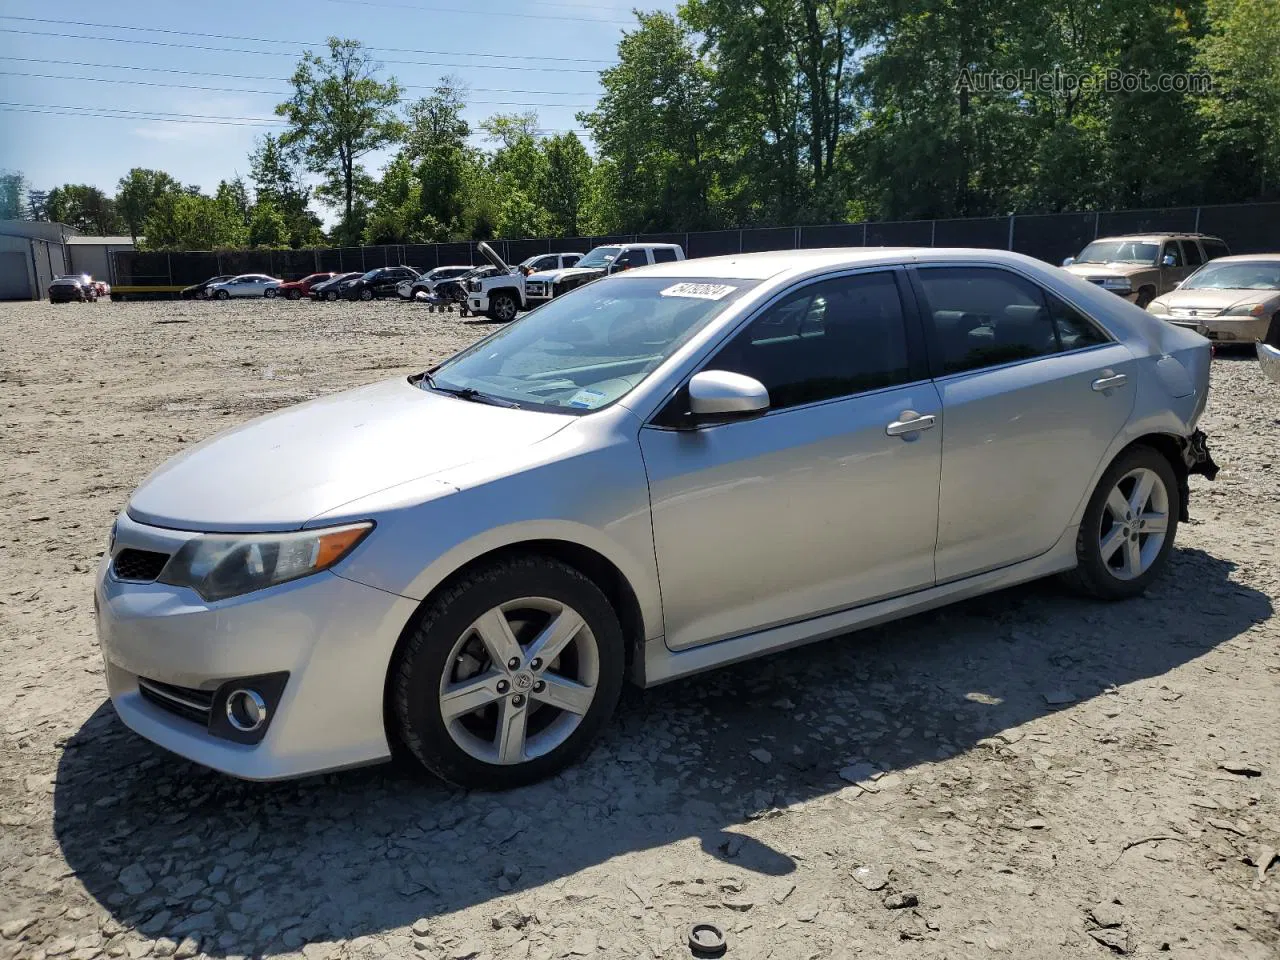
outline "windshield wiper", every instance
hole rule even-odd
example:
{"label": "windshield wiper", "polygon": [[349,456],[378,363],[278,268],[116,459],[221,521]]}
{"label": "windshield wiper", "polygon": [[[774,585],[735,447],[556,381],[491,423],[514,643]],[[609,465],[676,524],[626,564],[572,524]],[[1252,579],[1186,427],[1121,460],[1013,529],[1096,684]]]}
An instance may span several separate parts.
{"label": "windshield wiper", "polygon": [[470,387],[454,388],[441,386],[437,384],[432,374],[428,372],[423,374],[421,380],[429,386],[432,390],[450,395],[471,402],[477,402],[512,409],[520,409],[520,404],[510,400],[482,392]]}

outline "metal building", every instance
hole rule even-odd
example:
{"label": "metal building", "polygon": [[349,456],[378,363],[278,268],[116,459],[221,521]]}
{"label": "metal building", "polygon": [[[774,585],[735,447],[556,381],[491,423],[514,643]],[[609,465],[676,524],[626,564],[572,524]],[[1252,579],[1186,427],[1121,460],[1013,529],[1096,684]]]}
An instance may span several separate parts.
{"label": "metal building", "polygon": [[71,227],[58,223],[0,220],[0,300],[28,300],[42,298],[49,283],[54,277],[71,271],[71,262],[68,254],[67,239],[77,232]]}

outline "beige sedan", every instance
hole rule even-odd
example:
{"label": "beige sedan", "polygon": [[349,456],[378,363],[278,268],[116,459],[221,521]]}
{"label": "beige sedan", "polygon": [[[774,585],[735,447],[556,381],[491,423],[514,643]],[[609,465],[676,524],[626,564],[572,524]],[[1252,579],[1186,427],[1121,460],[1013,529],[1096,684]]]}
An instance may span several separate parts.
{"label": "beige sedan", "polygon": [[1280,254],[1255,254],[1219,258],[1205,264],[1176,288],[1152,301],[1147,308],[1149,312],[1173,324],[1197,330],[1214,341],[1251,344],[1265,338],[1273,318],[1280,315]]}

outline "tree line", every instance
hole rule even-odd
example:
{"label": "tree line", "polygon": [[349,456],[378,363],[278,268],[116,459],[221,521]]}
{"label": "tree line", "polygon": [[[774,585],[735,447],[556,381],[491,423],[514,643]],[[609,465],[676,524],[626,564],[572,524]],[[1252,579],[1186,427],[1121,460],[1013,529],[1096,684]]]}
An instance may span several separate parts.
{"label": "tree line", "polygon": [[[1280,4],[1273,0],[777,0],[686,0],[675,14],[639,12],[617,47],[617,63],[600,73],[602,96],[577,119],[590,134],[594,157],[575,133],[543,134],[536,113],[495,114],[473,131],[463,116],[468,90],[445,76],[427,97],[406,103],[401,87],[358,41],[330,38],[326,51],[304,55],[291,79],[292,95],[275,108],[286,128],[259,140],[250,158],[250,184],[233,177],[208,195],[158,170],[133,169],[110,196],[89,185],[61,185],[23,209],[21,174],[0,178],[0,211],[65,222],[89,233],[130,233],[155,249],[390,243],[670,231],[882,219],[940,218],[1280,199]],[[312,202],[336,212],[336,225],[326,235]],[[376,175],[365,166],[369,155],[387,149],[392,157]]]}

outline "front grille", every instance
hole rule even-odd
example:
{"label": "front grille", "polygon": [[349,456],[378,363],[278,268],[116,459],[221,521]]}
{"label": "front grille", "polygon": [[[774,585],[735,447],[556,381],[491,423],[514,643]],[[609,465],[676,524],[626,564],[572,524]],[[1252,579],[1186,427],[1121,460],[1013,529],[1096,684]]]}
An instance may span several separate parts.
{"label": "front grille", "polygon": [[208,725],[215,692],[188,688],[140,677],[138,681],[139,691],[144,699],[170,712],[204,726]]}
{"label": "front grille", "polygon": [[531,282],[527,284],[527,295],[531,297],[543,297],[547,296],[547,284],[540,282]]}
{"label": "front grille", "polygon": [[1217,315],[1221,312],[1218,308],[1208,307],[1174,307],[1170,309],[1170,315],[1180,317],[1192,317],[1197,318],[1212,317]]}
{"label": "front grille", "polygon": [[152,582],[158,577],[168,560],[169,554],[128,548],[117,554],[113,562],[113,573],[116,579],[139,582]]}

